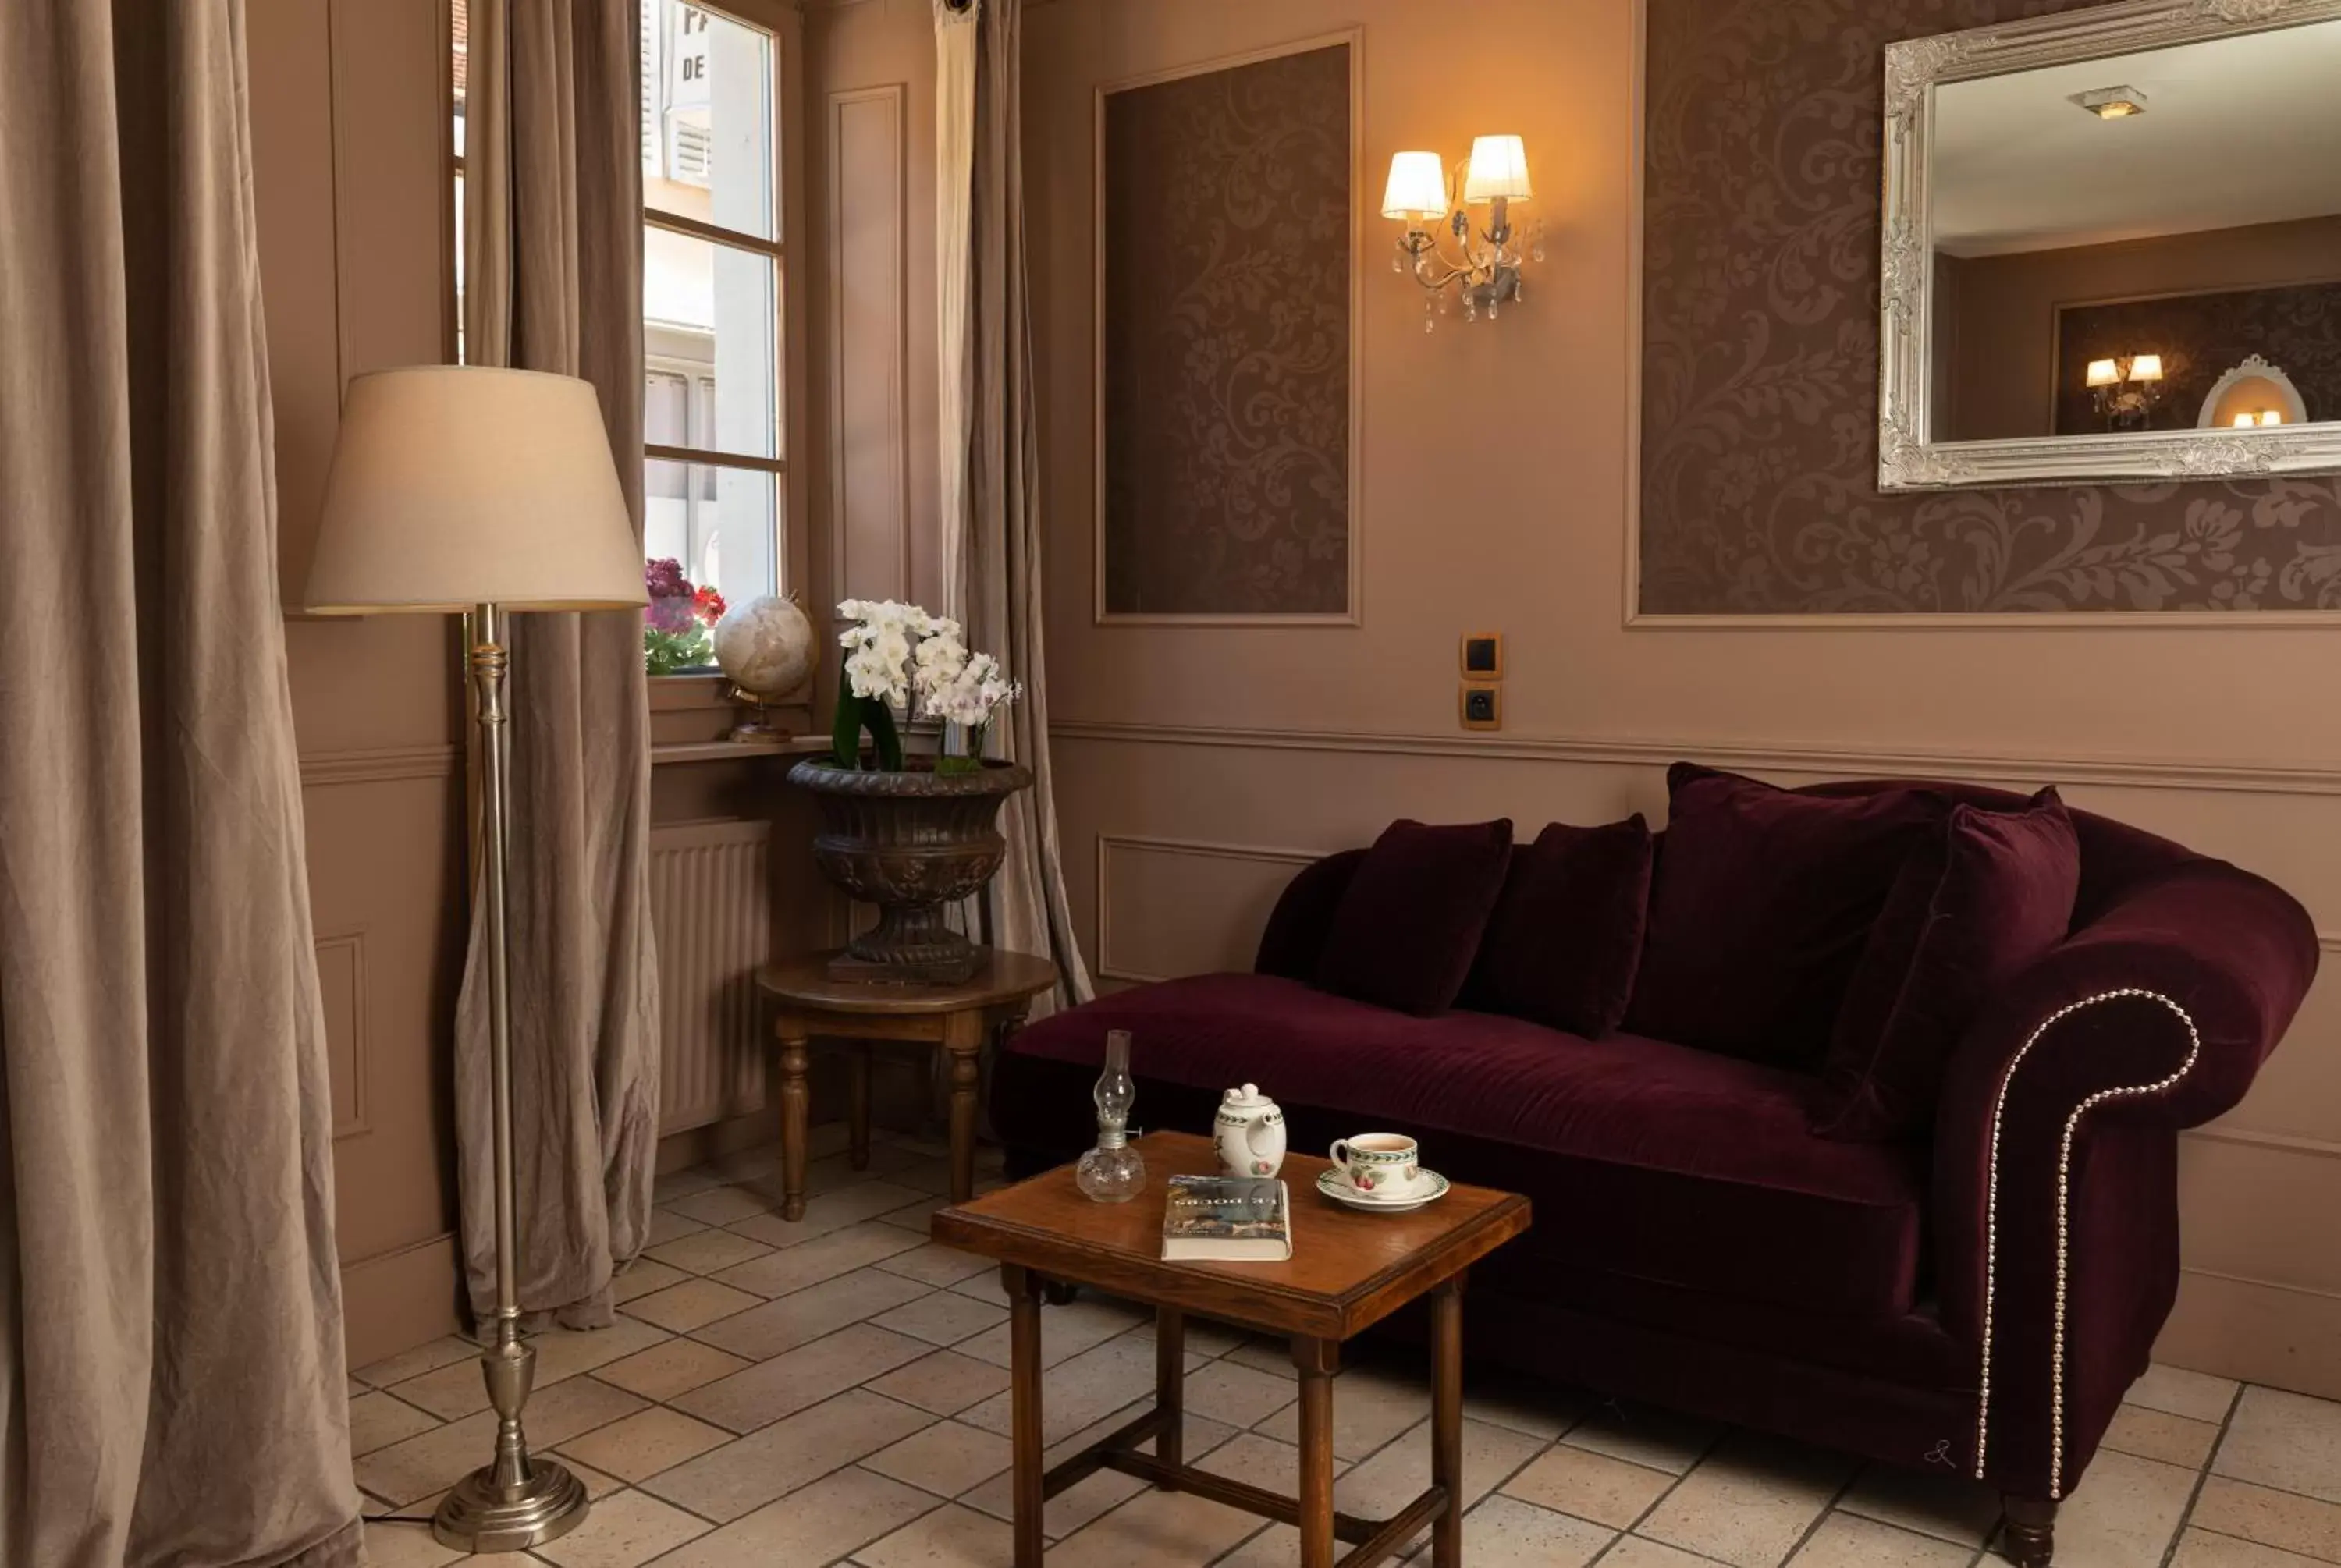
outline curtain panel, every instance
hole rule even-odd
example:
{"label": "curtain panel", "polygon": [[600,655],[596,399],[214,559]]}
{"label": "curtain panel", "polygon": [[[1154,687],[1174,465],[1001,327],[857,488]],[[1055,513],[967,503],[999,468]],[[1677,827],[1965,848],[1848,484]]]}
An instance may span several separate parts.
{"label": "curtain panel", "polygon": [[[1003,755],[1031,769],[1036,787],[1008,800],[1001,815],[1008,847],[1002,868],[989,890],[988,940],[997,946],[1051,956],[1061,970],[1057,1000],[1086,1001],[1094,992],[1076,938],[1063,880],[1048,736],[1038,448],[1021,154],[1021,48],[1022,0],[978,0],[971,147],[967,268],[969,302],[961,369],[968,391],[963,431],[946,432],[946,469],[964,456],[965,502],[943,520],[965,582],[964,620],[971,645],[995,651],[1026,690],[994,726]],[[945,253],[938,263],[947,269],[961,263]]]}
{"label": "curtain panel", "polygon": [[299,780],[276,578],[273,436],[258,277],[242,0],[164,5],[57,0],[0,9],[0,1562],[15,1568],[356,1563],[359,1499],[351,1475],[331,1165],[330,1091],[308,900]]}
{"label": "curtain panel", "polygon": [[[639,615],[615,611],[512,616],[509,928],[520,1301],[528,1319],[592,1328],[611,1322],[611,1276],[646,1245],[656,1150],[659,1068],[657,970],[648,903],[649,725]],[[639,537],[643,514],[642,238],[636,13],[633,0],[471,0],[467,120],[465,344],[469,362],[580,375],[595,387]],[[484,926],[475,914],[458,1017],[456,1104],[465,1257],[472,1305],[483,1321],[493,1314],[495,1270]]]}

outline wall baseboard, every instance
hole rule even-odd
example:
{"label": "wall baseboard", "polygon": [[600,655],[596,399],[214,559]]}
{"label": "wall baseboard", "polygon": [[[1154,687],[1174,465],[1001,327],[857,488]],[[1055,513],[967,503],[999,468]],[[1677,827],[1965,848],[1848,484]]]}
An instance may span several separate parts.
{"label": "wall baseboard", "polygon": [[459,1305],[460,1263],[457,1238],[452,1232],[343,1265],[342,1272],[346,1361],[351,1367],[364,1366],[440,1336],[463,1332]]}
{"label": "wall baseboard", "polygon": [[2341,1296],[2309,1289],[2192,1268],[2182,1269],[2177,1302],[2156,1345],[2155,1359],[2173,1365],[2332,1399],[2341,1399]]}
{"label": "wall baseboard", "polygon": [[1658,739],[1320,730],[1058,719],[1050,726],[1051,740],[1430,757],[1477,761],[1546,760],[1615,766],[1663,767],[1684,757],[1730,768],[1818,776],[1943,777],[2036,787],[2047,782],[2113,787],[2314,796],[2341,795],[2341,769],[2274,760],[2193,761],[2174,759],[2028,756],[1956,750],[1894,750],[1789,743],[1716,742]]}

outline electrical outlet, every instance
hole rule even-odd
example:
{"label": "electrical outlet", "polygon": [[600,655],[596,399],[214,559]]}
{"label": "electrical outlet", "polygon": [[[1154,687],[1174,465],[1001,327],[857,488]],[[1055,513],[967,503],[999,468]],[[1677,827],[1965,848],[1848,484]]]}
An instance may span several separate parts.
{"label": "electrical outlet", "polygon": [[1483,681],[1500,680],[1503,676],[1502,635],[1499,632],[1465,633],[1460,641],[1460,672],[1465,680]]}
{"label": "electrical outlet", "polygon": [[1459,707],[1461,726],[1468,729],[1495,730],[1501,728],[1500,688],[1491,685],[1465,682],[1460,689]]}

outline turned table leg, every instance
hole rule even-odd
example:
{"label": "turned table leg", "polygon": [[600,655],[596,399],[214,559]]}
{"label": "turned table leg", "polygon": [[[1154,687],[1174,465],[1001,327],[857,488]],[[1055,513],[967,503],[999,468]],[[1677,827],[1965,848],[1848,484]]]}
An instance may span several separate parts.
{"label": "turned table leg", "polygon": [[1003,1265],[1001,1277],[1011,1305],[1012,1503],[1013,1561],[1016,1568],[1041,1568],[1043,1553],[1044,1454],[1041,1395],[1041,1281],[1022,1267]]}
{"label": "turned table leg", "polygon": [[979,1021],[969,1014],[953,1017],[946,1032],[945,1047],[949,1055],[951,1081],[950,1115],[951,1197],[953,1203],[965,1203],[974,1196],[974,1162],[981,1031]]}
{"label": "turned table leg", "polygon": [[1300,1490],[1299,1502],[1300,1560],[1301,1568],[1332,1568],[1336,1555],[1333,1528],[1332,1374],[1338,1365],[1336,1347],[1327,1341],[1298,1336],[1292,1342],[1292,1355],[1299,1375],[1300,1412]]}
{"label": "turned table leg", "polygon": [[809,1057],[808,1041],[802,1035],[782,1034],[780,1050],[783,1218],[791,1222],[801,1220],[804,1213],[809,1111],[809,1092],[806,1078]]}
{"label": "turned table leg", "polygon": [[[1182,1464],[1183,1426],[1183,1314],[1176,1308],[1162,1306],[1157,1308],[1156,1407],[1168,1415],[1167,1424],[1155,1439],[1155,1454],[1165,1464],[1175,1467]],[[1157,1484],[1163,1490],[1176,1490],[1168,1481]]]}
{"label": "turned table leg", "polygon": [[871,1143],[870,1116],[871,1059],[869,1046],[857,1041],[849,1051],[849,1163],[852,1169],[861,1171],[869,1168]]}
{"label": "turned table leg", "polygon": [[1462,1278],[1459,1275],[1438,1286],[1432,1297],[1433,1405],[1431,1480],[1448,1493],[1446,1509],[1432,1527],[1432,1568],[1461,1568],[1463,1482],[1461,1456],[1461,1329]]}
{"label": "turned table leg", "polygon": [[2019,1568],[2050,1568],[2054,1553],[2053,1533],[2057,1503],[2003,1494],[2004,1528],[2003,1554]]}

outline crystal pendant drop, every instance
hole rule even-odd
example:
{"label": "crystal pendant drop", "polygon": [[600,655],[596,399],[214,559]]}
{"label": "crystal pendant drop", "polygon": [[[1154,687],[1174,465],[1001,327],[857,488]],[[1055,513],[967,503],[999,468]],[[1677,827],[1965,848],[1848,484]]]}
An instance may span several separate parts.
{"label": "crystal pendant drop", "polygon": [[1145,1186],[1144,1159],[1127,1144],[1127,1122],[1136,1090],[1129,1071],[1131,1036],[1127,1030],[1112,1030],[1108,1033],[1104,1067],[1092,1095],[1098,1110],[1099,1141],[1078,1163],[1074,1178],[1081,1191],[1093,1201],[1109,1204],[1128,1201]]}

